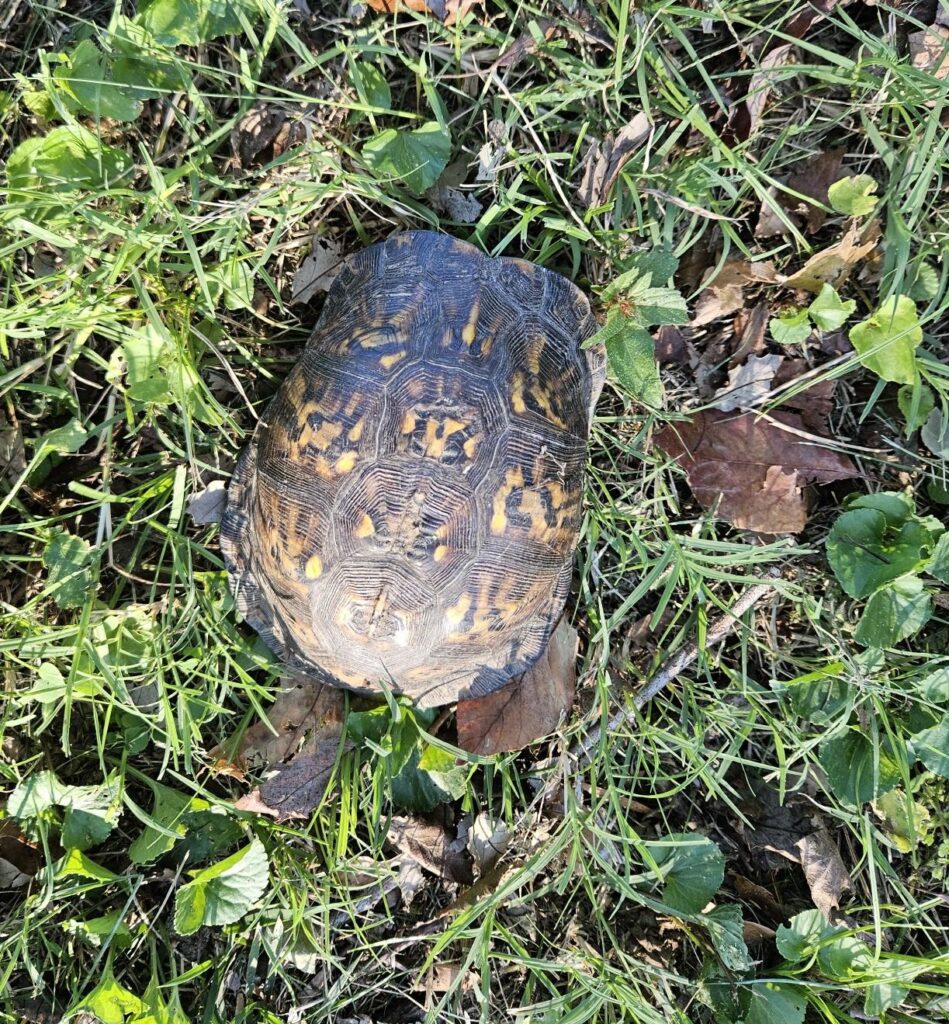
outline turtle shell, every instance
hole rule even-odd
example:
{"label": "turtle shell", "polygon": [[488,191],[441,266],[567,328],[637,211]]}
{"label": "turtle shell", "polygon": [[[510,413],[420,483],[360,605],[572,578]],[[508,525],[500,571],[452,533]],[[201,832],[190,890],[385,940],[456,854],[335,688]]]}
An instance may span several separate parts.
{"label": "turtle shell", "polygon": [[290,668],[331,684],[371,693],[386,687],[428,706],[484,695],[526,670],[541,655],[566,602],[582,508],[582,488],[591,413],[603,380],[603,354],[580,345],[598,330],[586,296],[559,274],[518,259],[486,257],[474,247],[441,234],[421,231],[398,234],[349,258],[331,286],[321,317],[303,353],[269,405],[231,480],[221,534],[222,550],[239,611]]}

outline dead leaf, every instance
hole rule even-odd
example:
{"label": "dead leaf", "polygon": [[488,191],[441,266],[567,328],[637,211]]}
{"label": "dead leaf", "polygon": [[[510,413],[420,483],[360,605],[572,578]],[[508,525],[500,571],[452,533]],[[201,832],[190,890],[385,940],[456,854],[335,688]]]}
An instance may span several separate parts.
{"label": "dead leaf", "polygon": [[204,489],[193,494],[188,501],[187,508],[189,515],[196,525],[201,525],[216,523],[220,523],[226,503],[227,492],[226,483],[220,480],[214,480]]}
{"label": "dead leaf", "polygon": [[339,244],[332,239],[314,238],[311,254],[305,258],[295,273],[292,285],[291,303],[307,303],[319,292],[328,290],[340,269],[342,261]]}
{"label": "dead leaf", "polygon": [[800,853],[800,860],[810,891],[813,903],[827,919],[833,921],[842,892],[853,889],[852,882],[831,833],[826,828],[799,839],[796,846]]}
{"label": "dead leaf", "polygon": [[448,26],[452,25],[458,20],[462,18],[476,5],[480,4],[482,0],[364,0],[370,8],[376,11],[387,13],[392,13],[402,9],[407,9],[418,13],[431,14]]}
{"label": "dead leaf", "polygon": [[764,55],[759,62],[758,69],[751,77],[745,102],[747,126],[739,136],[743,141],[756,133],[773,88],[776,77],[774,71],[788,64],[793,44],[783,44],[773,48]]}
{"label": "dead leaf", "polygon": [[470,224],[477,221],[483,209],[483,205],[473,193],[449,186],[443,185],[436,185],[427,194],[434,209],[447,215],[450,220],[456,223]]}
{"label": "dead leaf", "polygon": [[507,127],[503,121],[495,119],[489,122],[487,128],[488,139],[480,149],[478,154],[479,162],[475,178],[477,182],[487,181],[492,183],[496,178],[505,154],[507,141]]}
{"label": "dead leaf", "polygon": [[564,617],[555,629],[545,652],[534,666],[517,679],[487,696],[458,702],[456,711],[458,743],[462,749],[484,755],[521,749],[555,730],[572,705],[576,680],[576,659],[578,634]]}
{"label": "dead leaf", "polygon": [[856,222],[851,224],[841,241],[815,254],[796,272],[783,280],[783,287],[790,289],[800,289],[815,293],[819,293],[824,283],[828,283],[838,290],[849,276],[855,266],[863,260],[875,249],[879,236],[879,222],[872,221],[862,229]]}
{"label": "dead leaf", "polygon": [[242,168],[269,163],[290,148],[305,141],[307,136],[306,126],[302,122],[289,120],[286,112],[278,107],[262,103],[255,103],[231,131],[231,146],[238,163]]}
{"label": "dead leaf", "polygon": [[803,431],[799,417],[786,412],[767,419],[752,413],[735,416],[712,410],[697,413],[689,422],[670,424],[655,437],[656,445],[684,468],[691,488],[700,505],[737,527],[767,534],[796,533],[805,527],[806,515],[803,487],[806,482],[829,482],[859,475],[851,459],[824,446],[819,439]]}
{"label": "dead leaf", "polygon": [[846,149],[841,147],[823,152],[814,156],[788,178],[787,187],[812,201],[797,201],[788,195],[784,197],[792,208],[804,214],[806,218],[806,230],[812,234],[822,227],[827,215],[821,205],[826,206],[828,202],[828,187],[842,176],[841,168]]}
{"label": "dead leaf", "polygon": [[605,204],[616,180],[623,167],[652,132],[652,124],[644,112],[639,112],[620,131],[615,137],[608,135],[599,143],[592,145],[586,154],[583,178],[577,192],[578,199],[588,210]]}
{"label": "dead leaf", "polygon": [[470,831],[467,845],[480,874],[489,869],[510,844],[513,838],[513,833],[503,821],[498,821],[482,812],[475,818]]}
{"label": "dead leaf", "polygon": [[460,962],[438,963],[431,965],[416,985],[416,989],[431,993],[445,993],[459,985],[461,991],[470,991],[479,981],[478,973]]}
{"label": "dead leaf", "polygon": [[25,886],[38,872],[42,862],[41,853],[12,820],[0,820],[0,889],[10,889]]}
{"label": "dead leaf", "polygon": [[280,821],[296,818],[307,818],[320,803],[325,792],[339,752],[340,736],[338,732],[315,740],[313,753],[298,753],[287,764],[279,766],[275,772],[258,787],[234,804],[237,809],[267,814]]}
{"label": "dead leaf", "polygon": [[715,405],[721,412],[730,412],[736,409],[748,410],[760,404],[762,400],[770,394],[771,383],[784,358],[781,354],[770,354],[763,357],[751,355],[746,362],[733,368],[729,373],[728,384],[715,394],[721,399]]}
{"label": "dead leaf", "polygon": [[[763,239],[782,234],[788,230],[788,226],[778,213],[784,208],[784,204],[779,196],[778,190],[772,187],[767,192],[767,200],[762,201],[753,235],[757,239]],[[796,221],[785,213],[785,217],[793,224]]]}
{"label": "dead leaf", "polygon": [[414,817],[392,817],[387,838],[404,856],[409,857],[430,872],[450,882],[467,885],[473,881],[471,860],[467,850],[465,838],[454,837],[440,825],[430,823]]}
{"label": "dead leaf", "polygon": [[769,889],[757,884],[743,875],[735,874],[731,880],[737,894],[743,902],[753,904],[765,910],[776,919],[783,920],[786,916],[784,909]]}
{"label": "dead leaf", "polygon": [[738,341],[737,346],[731,356],[730,363],[733,366],[743,361],[749,356],[765,350],[765,335],[771,312],[770,304],[766,301],[760,301],[752,308],[739,310],[735,319],[733,332]]}
{"label": "dead leaf", "polygon": [[[837,382],[833,380],[811,381],[796,394],[790,393],[782,399],[782,407],[794,409],[800,413],[803,424],[809,431],[826,436],[828,429],[828,421],[833,409],[833,400]],[[776,390],[790,384],[810,370],[805,359],[786,359],[777,371],[772,382],[772,390]]]}
{"label": "dead leaf", "polygon": [[689,345],[681,329],[673,325],[664,325],[659,328],[654,336],[656,360],[660,363],[668,363],[685,367],[691,364]]}
{"label": "dead leaf", "polygon": [[918,69],[930,73],[939,81],[949,77],[949,28],[937,23],[924,30],[912,33],[907,36],[913,66]]}
{"label": "dead leaf", "polygon": [[775,939],[776,933],[774,930],[756,922],[745,920],[743,923],[743,937],[746,944],[753,945],[771,941]]}
{"label": "dead leaf", "polygon": [[[498,57],[492,66],[492,70],[516,66],[525,57],[539,50],[539,43],[532,33],[524,32]],[[540,35],[544,41],[549,41],[560,31],[557,23],[548,19],[539,19],[536,24]]]}
{"label": "dead leaf", "polygon": [[717,271],[713,268],[706,276],[702,283],[703,290],[696,303],[691,326],[701,326],[726,315],[736,312],[744,306],[744,286],[754,283],[773,283],[779,279],[774,266],[769,260],[750,263],[742,259],[730,259]]}

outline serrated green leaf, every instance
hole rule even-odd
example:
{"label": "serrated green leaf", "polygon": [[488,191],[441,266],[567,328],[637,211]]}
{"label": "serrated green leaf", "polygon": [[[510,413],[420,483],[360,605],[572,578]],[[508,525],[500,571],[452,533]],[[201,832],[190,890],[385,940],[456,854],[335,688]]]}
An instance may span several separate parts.
{"label": "serrated green leaf", "polygon": [[933,299],[939,294],[940,284],[939,272],[934,265],[927,261],[922,261],[916,267],[909,290],[909,297],[915,301],[927,303]]}
{"label": "serrated green leaf", "polygon": [[15,149],[7,161],[6,171],[9,188],[22,190],[41,189],[58,193],[84,189],[100,190],[113,186],[130,171],[134,162],[127,153],[105,144],[89,131],[78,124],[58,126],[45,135],[28,138]]}
{"label": "serrated green leaf", "polygon": [[920,437],[933,454],[942,459],[949,459],[949,412],[939,409],[932,409],[921,429]]}
{"label": "serrated green leaf", "polygon": [[750,996],[748,1011],[741,1024],[803,1024],[807,1003],[805,995],[806,986],[767,981],[763,983],[756,983],[749,988]]}
{"label": "serrated green leaf", "polygon": [[944,583],[949,584],[949,531],[940,536],[929,560],[925,567],[925,572]]}
{"label": "serrated green leaf", "polygon": [[933,830],[932,815],[926,806],[914,800],[900,788],[894,788],[873,803],[873,809],[881,820],[881,827],[896,848],[903,853],[910,853],[918,844],[932,842]]}
{"label": "serrated green leaf", "polygon": [[120,121],[131,121],[136,119],[142,107],[139,99],[122,84],[111,82],[111,69],[105,57],[91,39],[84,39],[78,43],[65,62],[53,71],[53,81],[68,92],[79,107],[98,119],[109,118]]}
{"label": "serrated green leaf", "polygon": [[235,34],[243,31],[242,14],[252,22],[259,13],[256,3],[245,0],[144,0],[134,21],[162,44],[195,46],[227,34]]}
{"label": "serrated green leaf", "polygon": [[891,646],[917,633],[932,616],[932,595],[914,575],[896,581],[872,593],[854,632],[856,642],[868,647],[886,647]]}
{"label": "serrated green leaf", "polygon": [[906,436],[921,428],[935,407],[935,400],[932,389],[918,382],[914,385],[904,385],[899,388],[897,399],[899,408],[906,422]]}
{"label": "serrated green leaf", "polygon": [[662,901],[669,907],[687,914],[693,914],[701,911],[721,885],[724,877],[724,857],[716,845],[706,837],[695,833],[677,833],[668,835],[662,841],[645,844],[660,870],[663,883]]}
{"label": "serrated green leaf", "polygon": [[842,301],[836,291],[830,284],[824,283],[821,290],[808,307],[807,312],[814,324],[822,331],[831,331],[839,329],[855,311],[857,303],[853,300]]}
{"label": "serrated green leaf", "polygon": [[925,764],[927,768],[936,774],[944,778],[949,778],[949,714],[945,714],[936,725],[916,733],[910,738],[910,747],[914,756]]}
{"label": "serrated green leaf", "polygon": [[451,154],[451,139],[438,123],[433,121],[425,123],[419,128],[411,131],[391,129],[382,132],[366,142],[362,149],[362,156],[367,166],[381,178],[392,178],[403,181],[410,190],[420,194],[435,184],[447,165]]}
{"label": "serrated green leaf", "polygon": [[849,332],[849,338],[857,353],[860,363],[874,372],[884,380],[898,383],[911,384],[915,382],[917,374],[915,352],[923,337],[922,329],[918,321],[915,304],[908,296],[900,295],[887,299],[870,318],[855,325]]}
{"label": "serrated green leaf", "polygon": [[255,838],[250,844],[224,860],[193,874],[193,880],[179,889],[175,899],[175,929],[182,935],[194,934],[200,927],[231,924],[242,918],[262,895],[269,882],[269,863],[265,847]]}
{"label": "serrated green leaf", "polygon": [[897,530],[891,528],[884,513],[874,508],[855,508],[842,514],[833,525],[826,542],[827,556],[835,576],[846,593],[853,598],[867,597],[875,590],[894,579],[916,570],[923,565],[932,547],[931,536],[924,526],[915,520],[908,520]]}
{"label": "serrated green leaf", "polygon": [[628,394],[650,408],[661,408],[663,401],[663,391],[658,363],[655,357],[655,344],[648,331],[615,312],[610,314],[611,325],[605,341],[609,369]]}
{"label": "serrated green leaf", "polygon": [[744,940],[744,924],[741,908],[734,904],[715,907],[708,912],[701,915],[700,919],[708,931],[712,944],[724,966],[736,974],[742,974],[750,970],[754,964]]}
{"label": "serrated green leaf", "polygon": [[827,739],[819,748],[819,761],[827,777],[828,786],[838,799],[851,806],[858,806],[866,802],[877,799],[896,785],[901,777],[899,765],[885,747],[875,745],[872,739],[856,729],[848,729],[844,734]]}
{"label": "serrated green leaf", "polygon": [[61,608],[81,607],[89,591],[93,588],[95,583],[92,570],[93,552],[90,543],[84,539],[58,529],[51,532],[42,556],[43,565],[47,568],[47,582],[53,598]]}
{"label": "serrated green leaf", "polygon": [[806,962],[812,958],[823,941],[842,930],[828,924],[820,911],[815,909],[801,912],[792,917],[788,925],[779,925],[776,934],[776,944],[779,952],[784,959],[792,964]]}
{"label": "serrated green leaf", "polygon": [[186,816],[189,811],[208,808],[208,802],[199,797],[176,790],[156,782],[151,782],[154,799],[151,815],[157,826],[147,825],[144,832],[130,845],[129,855],[132,862],[141,865],[150,863],[171,849],[186,830]]}
{"label": "serrated green leaf", "polygon": [[841,179],[828,186],[828,199],[831,206],[836,212],[853,217],[865,216],[874,210],[879,200],[875,194],[878,187],[877,181],[870,175],[862,174]]}
{"label": "serrated green leaf", "polygon": [[808,309],[801,309],[769,320],[769,330],[775,342],[782,345],[799,344],[807,340],[812,330],[808,317]]}
{"label": "serrated green leaf", "polygon": [[604,290],[603,299],[607,300],[617,294],[616,285],[625,278],[627,282],[648,276],[652,282],[664,284],[672,278],[678,267],[679,260],[671,250],[660,246],[634,253],[623,260],[624,274]]}

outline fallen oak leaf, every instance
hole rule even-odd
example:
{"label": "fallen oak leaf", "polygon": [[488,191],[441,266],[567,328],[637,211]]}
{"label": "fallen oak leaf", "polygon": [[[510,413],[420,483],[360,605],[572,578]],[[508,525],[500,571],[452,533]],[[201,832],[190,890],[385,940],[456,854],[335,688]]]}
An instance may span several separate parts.
{"label": "fallen oak leaf", "polygon": [[913,66],[919,70],[931,73],[935,79],[942,80],[949,76],[949,28],[937,23],[924,30],[912,33],[907,36]]}
{"label": "fallen oak leaf", "polygon": [[848,457],[825,447],[818,438],[803,431],[799,417],[787,412],[767,418],[751,413],[735,416],[712,410],[697,413],[691,420],[667,425],[655,438],[656,445],[685,470],[690,487],[699,503],[736,527],[767,534],[796,533],[805,527],[806,511],[803,489],[805,482],[829,482],[859,475],[856,467]]}
{"label": "fallen oak leaf", "polygon": [[735,367],[730,370],[727,384],[717,392],[715,397],[720,398],[715,407],[724,412],[730,412],[737,409],[748,410],[758,405],[770,394],[772,381],[784,358],[781,354],[769,354],[762,357],[751,355],[746,362]]}
{"label": "fallen oak leaf", "polygon": [[418,13],[431,14],[447,26],[451,26],[458,20],[462,18],[476,5],[480,4],[482,0],[365,0],[368,6],[375,11],[386,13],[393,13],[401,9],[407,9]]}
{"label": "fallen oak leaf", "polygon": [[872,221],[862,228],[857,222],[852,222],[841,241],[813,255],[798,271],[781,281],[782,287],[819,293],[825,284],[830,284],[836,291],[846,281],[855,266],[864,260],[876,247],[880,234],[879,222]]}
{"label": "fallen oak leaf", "polygon": [[459,701],[456,710],[458,745],[469,752],[485,755],[522,749],[555,730],[572,705],[576,681],[576,659],[578,635],[564,617],[555,629],[545,652],[534,666],[517,679],[484,697]]}
{"label": "fallen oak leaf", "polygon": [[593,209],[605,204],[623,167],[652,132],[652,124],[644,112],[639,112],[620,131],[615,137],[608,135],[600,142],[591,146],[586,155],[584,174],[577,192],[577,197],[586,209]]}
{"label": "fallen oak leaf", "polygon": [[702,282],[702,292],[696,303],[693,317],[690,323],[692,327],[702,326],[723,316],[739,311],[744,305],[744,286],[754,283],[775,283],[779,278],[771,261],[750,262],[740,259],[729,259],[718,269],[711,269]]}

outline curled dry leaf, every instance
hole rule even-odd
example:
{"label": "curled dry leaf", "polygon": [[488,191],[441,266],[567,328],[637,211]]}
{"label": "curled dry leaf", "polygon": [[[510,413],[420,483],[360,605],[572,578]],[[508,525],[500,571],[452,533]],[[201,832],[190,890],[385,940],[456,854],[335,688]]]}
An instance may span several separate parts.
{"label": "curled dry leaf", "polygon": [[949,28],[937,23],[924,30],[908,34],[908,40],[913,66],[920,70],[931,73],[938,81],[949,77]]}
{"label": "curled dry leaf", "polygon": [[305,258],[297,270],[293,280],[291,299],[292,303],[304,303],[309,301],[319,292],[328,290],[338,272],[342,260],[339,244],[331,239],[314,238],[311,254]]}
{"label": "curled dry leaf", "polygon": [[483,209],[483,205],[472,192],[445,185],[435,185],[427,194],[435,210],[446,214],[449,219],[456,223],[470,224],[477,221]]}
{"label": "curled dry leaf", "polygon": [[[514,67],[527,56],[537,51],[539,43],[531,33],[524,32],[505,50],[498,57],[492,66],[492,70]],[[537,23],[539,34],[544,41],[550,41],[558,32],[558,24],[550,19],[540,19]]]}
{"label": "curled dry leaf", "polygon": [[624,165],[648,138],[652,130],[652,125],[645,113],[639,112],[620,131],[615,137],[608,135],[600,143],[592,145],[586,154],[583,178],[577,192],[578,199],[588,209],[599,207],[607,202],[611,191]]}
{"label": "curled dry leaf", "polygon": [[194,523],[202,525],[220,522],[224,511],[227,491],[225,481],[215,480],[210,483],[207,488],[195,493],[188,501],[187,508],[189,514]]}
{"label": "curled dry leaf", "polygon": [[745,140],[756,133],[774,87],[777,70],[789,64],[793,44],[781,44],[768,51],[761,59],[758,65],[758,69],[751,77],[743,111],[739,110],[733,124],[740,139]]}
{"label": "curled dry leaf", "polygon": [[472,8],[481,4],[481,0],[364,0],[371,9],[387,13],[392,13],[401,9],[414,11],[420,13],[430,14],[449,26],[465,16]]}
{"label": "curled dry leaf", "polygon": [[689,422],[670,424],[656,436],[656,445],[683,467],[693,493],[702,506],[737,527],[767,534],[796,533],[805,527],[806,511],[803,488],[806,482],[828,482],[859,475],[851,459],[824,446],[820,439],[803,431],[799,417],[787,412],[767,419],[752,413],[733,416],[713,410],[697,413]]}
{"label": "curled dry leaf", "polygon": [[468,838],[468,849],[472,856],[480,874],[489,869],[510,844],[513,838],[513,833],[503,821],[498,821],[482,812],[474,820]]}
{"label": "curled dry leaf", "polygon": [[805,197],[806,201],[800,202],[789,196],[785,198],[791,207],[805,214],[807,232],[814,233],[822,227],[827,215],[822,206],[828,205],[828,187],[842,176],[841,167],[846,150],[842,147],[829,150],[816,155],[809,160],[789,177],[787,184],[789,189]]}
{"label": "curled dry leaf", "polygon": [[701,326],[739,310],[744,306],[744,286],[755,283],[773,283],[779,279],[772,262],[766,260],[752,263],[739,259],[728,260],[717,272],[713,267],[703,282],[703,290],[696,303],[691,327]]}
{"label": "curled dry leaf", "polygon": [[825,282],[838,290],[847,279],[855,266],[865,260],[876,247],[880,232],[879,223],[872,221],[862,228],[855,222],[851,224],[841,241],[815,254],[796,272],[783,280],[783,287],[790,289],[800,289],[819,294]]}
{"label": "curled dry leaf", "polygon": [[565,619],[561,619],[553,634],[545,652],[534,666],[521,676],[500,689],[480,698],[458,701],[456,713],[459,746],[473,753],[485,755],[521,749],[555,730],[572,705],[576,680],[576,659],[578,635]]}
{"label": "curled dry leaf", "polygon": [[387,838],[403,856],[410,858],[427,870],[450,882],[467,885],[473,881],[472,866],[465,839],[453,837],[444,827],[413,817],[392,817]]}
{"label": "curled dry leaf", "polygon": [[824,829],[799,839],[796,846],[800,854],[800,860],[814,904],[829,921],[834,919],[842,893],[853,888],[851,879],[833,837],[828,830]]}
{"label": "curled dry leaf", "polygon": [[717,407],[721,412],[730,412],[737,409],[748,410],[760,404],[762,400],[770,394],[772,381],[784,358],[779,354],[770,354],[762,357],[751,355],[745,363],[735,367],[729,372],[728,383],[715,394],[718,398]]}

